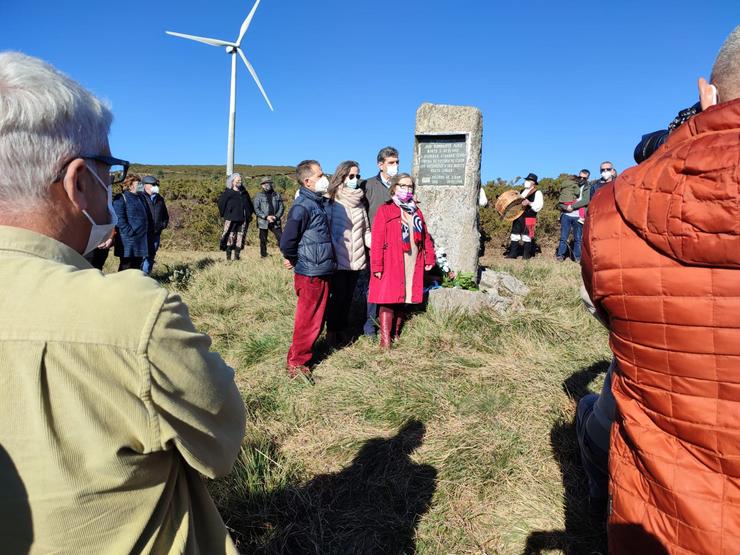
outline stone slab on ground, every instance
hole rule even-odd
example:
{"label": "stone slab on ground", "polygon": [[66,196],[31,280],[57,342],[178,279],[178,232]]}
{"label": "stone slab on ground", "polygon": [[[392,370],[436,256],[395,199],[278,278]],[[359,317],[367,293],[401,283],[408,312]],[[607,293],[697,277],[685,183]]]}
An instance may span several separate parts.
{"label": "stone slab on ground", "polygon": [[429,305],[437,311],[444,312],[460,311],[474,313],[484,309],[492,309],[501,314],[505,313],[515,301],[513,299],[479,291],[473,291],[456,288],[439,288],[429,291]]}
{"label": "stone slab on ground", "polygon": [[510,274],[503,272],[499,272],[489,269],[485,269],[481,274],[479,285],[481,290],[498,294],[503,289],[512,295],[522,297],[529,294],[530,288],[520,280]]}

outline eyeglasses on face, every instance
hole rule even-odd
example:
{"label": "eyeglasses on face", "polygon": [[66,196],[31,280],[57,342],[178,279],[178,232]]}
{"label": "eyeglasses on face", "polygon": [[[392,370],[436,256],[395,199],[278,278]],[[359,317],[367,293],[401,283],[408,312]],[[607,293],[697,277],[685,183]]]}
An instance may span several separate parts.
{"label": "eyeglasses on face", "polygon": [[59,172],[52,182],[59,182],[64,176],[65,169],[74,159],[81,158],[88,160],[92,160],[109,166],[109,177],[111,185],[123,182],[127,174],[130,164],[128,161],[109,156],[95,155],[82,155],[74,157],[63,164]]}
{"label": "eyeglasses on face", "polygon": [[355,178],[359,179],[361,177],[359,173],[355,174],[350,174],[348,175],[348,179],[355,179]]}
{"label": "eyeglasses on face", "polygon": [[610,168],[601,168],[600,171],[613,171],[613,168],[609,167]]}
{"label": "eyeglasses on face", "polygon": [[108,166],[110,167],[109,171],[110,181],[111,184],[115,184],[123,182],[127,174],[130,165],[128,161],[109,156],[91,155],[81,155],[82,158],[93,160]]}

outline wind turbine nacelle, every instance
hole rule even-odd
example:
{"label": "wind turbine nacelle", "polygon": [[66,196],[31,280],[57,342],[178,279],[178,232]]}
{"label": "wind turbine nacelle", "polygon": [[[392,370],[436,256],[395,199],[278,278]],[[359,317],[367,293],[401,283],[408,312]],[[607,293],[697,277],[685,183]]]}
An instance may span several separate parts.
{"label": "wind turbine nacelle", "polygon": [[233,46],[226,46],[226,51],[228,54],[232,54],[236,52],[236,48]]}

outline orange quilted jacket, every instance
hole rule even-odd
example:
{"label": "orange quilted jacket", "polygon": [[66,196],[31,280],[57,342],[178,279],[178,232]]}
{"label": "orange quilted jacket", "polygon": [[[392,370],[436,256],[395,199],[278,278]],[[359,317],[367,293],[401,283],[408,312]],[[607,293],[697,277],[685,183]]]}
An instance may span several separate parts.
{"label": "orange quilted jacket", "polygon": [[583,278],[593,301],[610,326],[610,344],[619,366],[612,385],[618,412],[611,438],[609,543],[611,553],[655,553],[656,540],[670,554],[740,554],[740,99],[711,108],[687,122],[646,162],[625,172],[612,186],[602,188],[591,201],[583,244]]}

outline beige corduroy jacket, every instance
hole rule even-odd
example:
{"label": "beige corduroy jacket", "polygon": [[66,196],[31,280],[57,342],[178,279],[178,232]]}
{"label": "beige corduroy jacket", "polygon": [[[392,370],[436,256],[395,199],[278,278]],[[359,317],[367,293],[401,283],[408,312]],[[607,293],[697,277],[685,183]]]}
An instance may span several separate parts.
{"label": "beige corduroy jacket", "polygon": [[40,234],[0,225],[0,511],[1,553],[119,554],[214,554],[237,553],[200,475],[212,478],[228,474],[239,452],[245,424],[245,407],[234,382],[234,373],[216,353],[209,352],[210,338],[195,331],[183,301],[135,269],[105,276],[70,247]]}

